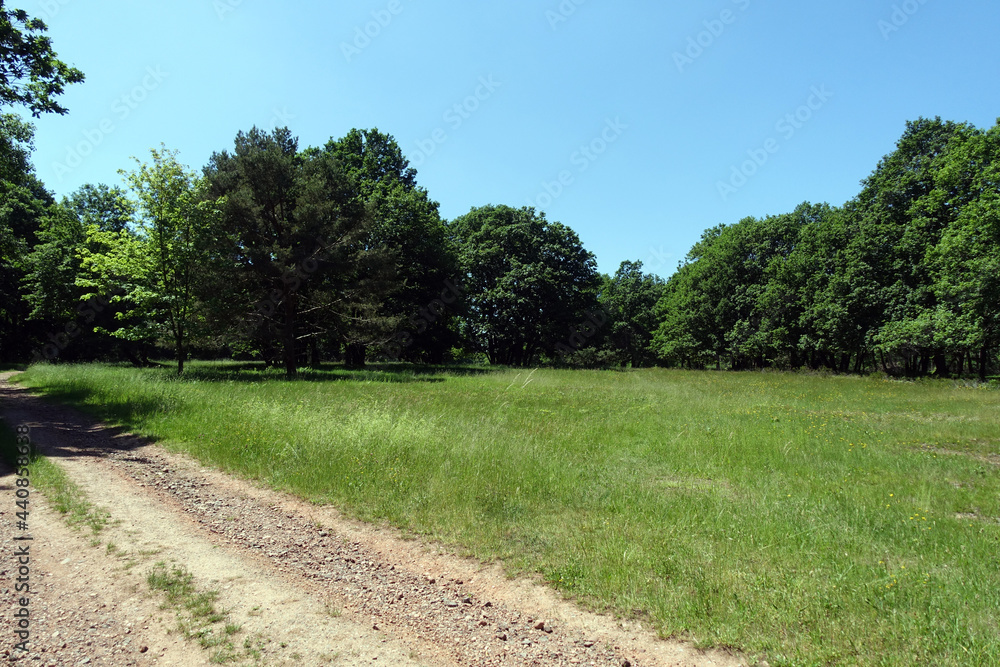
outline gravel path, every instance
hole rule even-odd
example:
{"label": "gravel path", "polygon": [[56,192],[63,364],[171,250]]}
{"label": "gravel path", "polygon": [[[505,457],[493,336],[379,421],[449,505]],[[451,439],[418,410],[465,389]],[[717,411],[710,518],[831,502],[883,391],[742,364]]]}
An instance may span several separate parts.
{"label": "gravel path", "polygon": [[[723,652],[704,653],[677,642],[662,641],[638,625],[587,612],[532,581],[507,579],[501,568],[458,557],[389,530],[345,519],[334,508],[315,506],[226,475],[136,437],[102,425],[70,408],[49,404],[0,378],[0,413],[9,425],[30,425],[32,440],[84,490],[93,502],[107,509],[116,523],[99,534],[100,547],[93,546],[89,530],[70,530],[34,493],[32,497],[32,636],[29,655],[13,650],[13,619],[8,612],[0,621],[0,657],[26,665],[208,665],[210,652],[176,634],[173,612],[159,610],[159,598],[151,595],[144,578],[156,561],[184,565],[201,588],[220,591],[219,604],[242,629],[233,637],[239,654],[233,664],[300,665],[658,665],[732,667],[746,663]],[[0,483],[0,518],[4,557],[0,565],[2,597],[13,609],[14,491],[12,471],[4,468]]]}

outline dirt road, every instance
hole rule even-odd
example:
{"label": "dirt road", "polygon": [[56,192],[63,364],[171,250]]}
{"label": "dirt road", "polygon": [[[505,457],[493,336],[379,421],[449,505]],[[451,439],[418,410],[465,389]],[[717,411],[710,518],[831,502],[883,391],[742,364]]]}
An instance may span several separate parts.
{"label": "dirt road", "polygon": [[3,542],[0,577],[4,614],[0,621],[0,658],[23,665],[209,665],[213,650],[180,635],[174,611],[161,609],[162,598],[150,590],[145,578],[156,563],[184,566],[200,589],[219,591],[218,605],[240,629],[232,635],[231,665],[604,665],[735,667],[746,663],[724,653],[706,654],[677,642],[662,641],[637,624],[587,612],[532,581],[507,579],[500,567],[461,558],[393,532],[346,519],[333,508],[316,506],[233,478],[129,434],[105,426],[72,409],[50,404],[7,382],[10,374],[0,375],[0,415],[10,426],[29,425],[31,440],[84,490],[91,501],[109,512],[113,522],[95,537],[88,529],[71,529],[36,490],[30,498],[30,653],[17,650],[13,611],[17,606],[15,542],[15,479],[9,467],[0,476],[0,532]]}

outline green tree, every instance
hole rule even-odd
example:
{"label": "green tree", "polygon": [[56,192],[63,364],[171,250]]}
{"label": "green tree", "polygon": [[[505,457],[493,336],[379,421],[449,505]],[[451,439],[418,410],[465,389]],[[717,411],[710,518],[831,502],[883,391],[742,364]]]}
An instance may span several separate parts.
{"label": "green tree", "polygon": [[927,372],[932,360],[937,358],[939,367],[943,364],[942,350],[936,342],[937,336],[923,314],[937,308],[930,266],[926,260],[928,251],[938,243],[942,232],[950,223],[959,207],[944,206],[939,196],[935,194],[935,176],[954,141],[962,141],[975,132],[971,126],[922,118],[908,123],[895,151],[883,159],[871,176],[864,181],[864,188],[847,212],[855,218],[848,223],[855,228],[848,250],[850,257],[851,291],[867,301],[866,319],[872,319],[870,336],[871,346],[885,357],[902,356],[909,373]]}
{"label": "green tree", "polygon": [[39,19],[29,17],[25,10],[4,8],[4,3],[0,0],[0,105],[22,105],[28,108],[35,118],[44,113],[66,114],[68,110],[57,102],[56,97],[62,94],[66,85],[84,81],[83,73],[59,60],[51,45],[51,39],[44,34],[48,27]]}
{"label": "green tree", "polygon": [[72,318],[83,291],[75,285],[81,274],[81,265],[78,253],[86,240],[86,229],[74,211],[61,204],[52,206],[49,214],[45,217],[43,226],[37,233],[38,242],[27,256],[25,263],[27,273],[23,281],[25,299],[31,306],[30,317],[35,320],[50,321],[68,320]]}
{"label": "green tree", "polygon": [[717,320],[717,307],[719,295],[713,293],[715,266],[712,248],[726,232],[726,225],[719,225],[705,231],[698,243],[694,245],[664,287],[664,293],[655,310],[659,324],[653,334],[651,348],[663,361],[693,368],[701,368],[713,361],[719,368],[724,351],[724,332]]}
{"label": "green tree", "polygon": [[[255,307],[259,314],[258,339],[275,335],[287,375],[296,375],[298,364],[298,342],[302,336],[338,335],[341,339],[372,321],[383,294],[375,287],[384,283],[374,277],[380,252],[365,245],[370,222],[354,184],[330,152],[317,150],[298,151],[298,141],[286,127],[267,133],[256,128],[236,136],[234,153],[214,153],[205,171],[210,197],[224,197],[221,226],[217,235],[229,245],[223,255],[235,264],[240,279],[230,297],[242,306],[248,318]],[[301,325],[312,326],[312,330],[299,331]]]}
{"label": "green tree", "polygon": [[664,281],[656,275],[642,273],[642,262],[624,261],[613,276],[605,276],[598,300],[609,319],[602,331],[603,347],[611,351],[621,365],[630,364],[634,367],[649,366],[655,361],[655,355],[650,349],[653,333],[656,328],[656,306],[664,294]]}
{"label": "green tree", "polygon": [[786,290],[775,289],[773,279],[795,248],[805,218],[801,213],[760,219],[749,217],[732,226],[721,225],[707,231],[688,255],[678,272],[668,283],[666,292],[657,309],[661,321],[651,345],[661,356],[676,363],[699,366],[714,358],[717,368],[726,360],[733,369],[769,366],[795,346],[792,340],[795,333],[787,328],[795,319],[794,296]]}
{"label": "green tree", "polygon": [[25,358],[44,330],[42,326],[34,327],[27,321],[31,309],[22,297],[22,283],[28,269],[26,263],[29,251],[38,241],[38,233],[55,200],[36,177],[30,161],[33,133],[33,127],[13,115],[3,113],[0,117],[0,296],[0,359],[11,361]]}
{"label": "green tree", "polygon": [[[393,137],[378,131],[353,129],[343,138],[328,143],[325,150],[333,154],[354,183],[371,219],[370,245],[384,249],[391,259],[399,289],[386,299],[384,309],[387,315],[397,318],[398,323],[392,330],[394,337],[387,346],[394,353],[398,348],[403,358],[440,363],[450,348],[458,343],[454,320],[459,311],[454,306],[431,318],[413,317],[419,310],[436,301],[447,283],[457,278],[458,269],[457,256],[448,239],[446,229],[438,211],[439,204],[431,200],[426,190],[416,185],[416,172],[409,164]],[[364,358],[356,342],[352,360],[356,366]]]}
{"label": "green tree", "polygon": [[121,231],[133,223],[135,211],[135,206],[123,189],[117,186],[85,184],[63,201],[63,205],[73,210],[77,215],[84,226],[96,225],[101,231]]}
{"label": "green tree", "polygon": [[1000,345],[1000,122],[987,132],[979,132],[969,139],[955,142],[936,176],[936,186],[932,199],[957,211],[935,248],[928,252],[927,258],[934,275],[933,288],[938,308],[923,315],[937,335],[935,344],[953,353],[956,369],[959,373],[967,357],[972,368],[972,353],[976,354],[980,378],[985,380],[992,355]]}
{"label": "green tree", "polygon": [[[142,163],[136,158],[137,168],[130,172],[123,172],[137,202],[137,228],[135,233],[114,221],[105,221],[105,230],[94,224],[88,226],[88,239],[109,249],[96,253],[83,248],[83,264],[94,276],[80,280],[81,286],[107,293],[118,287],[121,292],[113,298],[129,305],[120,318],[134,322],[115,331],[114,335],[131,340],[168,340],[174,350],[179,374],[183,373],[189,342],[193,334],[198,334],[205,319],[200,292],[204,274],[212,269],[209,240],[218,214],[216,202],[205,196],[204,187],[196,175],[176,161],[177,152],[165,149],[151,151],[151,163]],[[92,291],[83,298],[96,296]]]}
{"label": "green tree", "polygon": [[600,283],[593,254],[584,249],[577,235],[563,224],[549,221],[529,207],[519,209],[490,205],[474,209],[451,223],[448,228],[457,241],[469,309],[467,321],[469,338],[488,356],[490,363],[521,366],[531,364],[541,352],[553,356],[557,345],[568,340],[596,305],[596,293]]}
{"label": "green tree", "polygon": [[[134,205],[120,188],[86,184],[51,208],[42,228],[37,232],[38,242],[27,257],[28,275],[24,279],[25,298],[31,306],[31,318],[38,320],[69,321],[78,311],[84,290],[76,285],[77,279],[82,277],[81,251],[87,241],[87,228],[93,226],[103,232],[117,232],[126,229],[133,221]],[[91,247],[90,252],[99,252],[101,248]]]}
{"label": "green tree", "polygon": [[779,240],[780,252],[773,253],[765,273],[765,287],[757,302],[763,317],[760,328],[766,345],[777,362],[786,367],[797,368],[805,363],[814,368],[834,364],[843,368],[845,354],[862,353],[860,346],[849,330],[853,321],[844,308],[845,301],[841,288],[843,255],[842,250],[846,242],[840,210],[825,204],[802,203],[793,213],[773,218],[772,228]]}

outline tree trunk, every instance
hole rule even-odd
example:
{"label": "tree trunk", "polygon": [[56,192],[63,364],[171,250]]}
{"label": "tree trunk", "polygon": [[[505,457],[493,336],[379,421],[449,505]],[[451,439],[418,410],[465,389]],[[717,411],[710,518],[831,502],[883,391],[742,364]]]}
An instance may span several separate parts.
{"label": "tree trunk", "polygon": [[284,362],[286,375],[289,377],[295,376],[297,372],[297,362],[295,344],[295,331],[294,327],[296,311],[294,294],[287,289],[284,295],[284,329],[283,334],[284,342]]}
{"label": "tree trunk", "polygon": [[366,361],[366,345],[359,343],[349,343],[345,349],[345,367],[352,369],[360,369],[365,367]]}
{"label": "tree trunk", "polygon": [[987,377],[988,355],[988,351],[986,346],[983,346],[980,351],[979,358],[979,377],[980,381],[985,382]]}
{"label": "tree trunk", "polygon": [[947,377],[949,375],[949,371],[947,361],[945,354],[939,352],[934,355],[935,376]]}
{"label": "tree trunk", "polygon": [[320,359],[318,343],[316,337],[311,337],[309,345],[309,359],[311,368],[318,369],[321,367],[321,359]]}

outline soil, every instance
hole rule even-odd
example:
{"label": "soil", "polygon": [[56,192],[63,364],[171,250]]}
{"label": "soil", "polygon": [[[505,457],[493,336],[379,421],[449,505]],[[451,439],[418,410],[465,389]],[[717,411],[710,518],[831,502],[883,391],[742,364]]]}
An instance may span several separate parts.
{"label": "soil", "polygon": [[[32,442],[86,492],[90,501],[110,512],[112,522],[96,536],[87,528],[70,528],[40,493],[32,489],[28,532],[16,530],[15,478],[10,467],[0,468],[0,598],[6,611],[0,619],[0,655],[6,662],[33,667],[91,665],[210,665],[214,650],[180,633],[174,610],[163,608],[163,596],[150,590],[145,578],[157,562],[187,568],[199,589],[219,591],[217,607],[230,613],[227,622],[238,625],[228,665],[568,665],[730,667],[747,664],[745,659],[720,651],[704,652],[676,640],[661,640],[642,623],[589,612],[534,580],[507,577],[501,564],[476,562],[420,540],[408,539],[394,530],[349,520],[331,506],[319,506],[230,476],[116,428],[108,427],[73,409],[49,403],[8,382],[8,373],[0,375],[0,416],[11,426],[28,425]],[[27,653],[16,649],[14,610],[21,595],[14,590],[18,567],[15,548],[30,543],[30,639]],[[31,542],[13,541],[27,533]]]}

